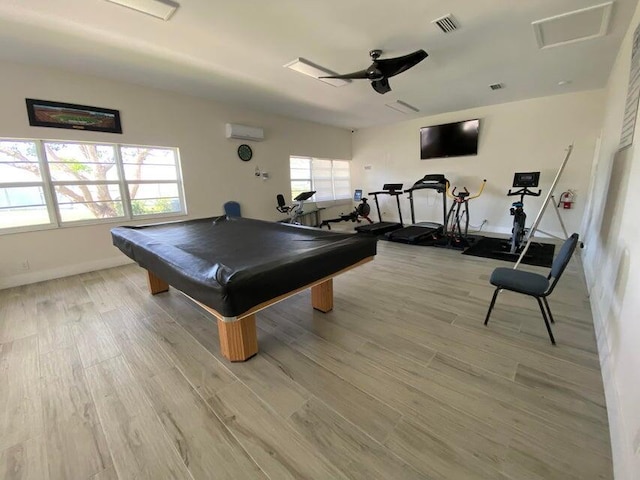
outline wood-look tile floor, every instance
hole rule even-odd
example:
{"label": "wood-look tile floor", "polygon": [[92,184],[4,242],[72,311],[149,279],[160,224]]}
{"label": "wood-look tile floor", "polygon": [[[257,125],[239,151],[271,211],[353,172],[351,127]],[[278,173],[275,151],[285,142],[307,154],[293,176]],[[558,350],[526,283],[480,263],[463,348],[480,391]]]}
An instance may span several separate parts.
{"label": "wood-look tile floor", "polygon": [[613,478],[606,409],[590,311],[579,263],[574,259],[550,301],[557,322],[554,328],[558,346],[551,346],[534,299],[503,292],[488,327],[482,325],[492,290],[487,277],[500,262],[461,255],[454,251],[381,242],[375,261],[335,278],[335,310],[325,315],[311,310],[308,290],[258,314],[260,353],[248,362],[231,364],[219,355],[216,322],[176,290],[152,297],[147,291],[145,271],[133,265],[0,291],[0,479],[288,479],[602,479]]}

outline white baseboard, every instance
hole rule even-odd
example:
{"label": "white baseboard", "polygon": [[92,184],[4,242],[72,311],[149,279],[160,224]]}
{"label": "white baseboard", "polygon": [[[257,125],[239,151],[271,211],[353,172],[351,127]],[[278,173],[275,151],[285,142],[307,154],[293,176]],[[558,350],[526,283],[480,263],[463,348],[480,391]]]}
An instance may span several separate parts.
{"label": "white baseboard", "polygon": [[133,262],[127,257],[121,254],[120,256],[88,262],[49,269],[23,273],[6,277],[0,278],[0,289],[3,289],[45,281],[103,269],[124,265]]}
{"label": "white baseboard", "polygon": [[628,457],[628,453],[631,449],[626,440],[628,438],[620,406],[619,399],[610,359],[611,357],[603,313],[596,294],[592,291],[594,284],[591,270],[585,262],[585,274],[587,286],[591,286],[589,293],[595,333],[596,337],[607,410],[614,471],[614,478],[618,480],[632,480],[630,469],[631,461]]}

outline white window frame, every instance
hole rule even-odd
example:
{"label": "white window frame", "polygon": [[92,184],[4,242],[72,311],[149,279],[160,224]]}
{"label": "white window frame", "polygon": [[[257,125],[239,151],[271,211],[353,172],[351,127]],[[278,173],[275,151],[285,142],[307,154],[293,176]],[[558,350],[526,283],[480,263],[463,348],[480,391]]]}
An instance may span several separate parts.
{"label": "white window frame", "polygon": [[[290,155],[289,170],[291,172],[291,159],[293,158],[309,160],[309,174],[310,178],[304,178],[292,179],[290,173],[290,188],[292,200],[293,202],[293,195],[291,185],[293,181],[309,181],[311,185],[311,190],[315,190],[313,174],[313,160],[331,161],[331,172],[332,198],[331,200],[325,200],[315,201],[316,205],[323,206],[329,206],[346,204],[352,202],[352,192],[349,197],[340,198],[336,198],[335,187],[335,175],[333,167],[334,162],[351,162],[348,160],[323,158],[300,155]],[[349,183],[351,189],[351,170],[349,167]]]}
{"label": "white window frame", "polygon": [[[0,137],[0,142],[6,141],[27,142],[35,143],[41,178],[40,182],[0,182],[0,188],[23,187],[42,187],[50,221],[49,223],[5,228],[0,227],[0,235],[61,228],[144,220],[171,217],[181,217],[187,215],[187,207],[185,199],[179,148],[173,147],[103,142],[85,142],[73,140],[51,139],[13,138]],[[129,182],[125,177],[121,151],[122,147],[161,149],[174,151],[176,166],[176,180],[138,180],[130,183],[143,184],[177,184],[181,210],[177,212],[159,213],[133,216],[129,188]],[[112,146],[114,150],[114,159],[118,174],[118,180],[93,181],[52,181],[44,145],[46,143],[57,143],[87,145],[97,145]],[[55,191],[57,185],[118,185],[123,206],[123,216],[111,218],[70,221],[62,221]]]}

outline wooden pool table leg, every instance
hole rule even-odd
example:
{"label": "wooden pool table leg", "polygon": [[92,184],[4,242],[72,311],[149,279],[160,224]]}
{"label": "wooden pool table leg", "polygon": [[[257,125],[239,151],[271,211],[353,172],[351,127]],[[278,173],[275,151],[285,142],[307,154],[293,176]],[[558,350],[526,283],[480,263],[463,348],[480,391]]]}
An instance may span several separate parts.
{"label": "wooden pool table leg", "polygon": [[149,289],[151,294],[155,295],[156,294],[165,292],[169,290],[169,284],[155,275],[151,271],[147,271],[148,275],[148,283]]}
{"label": "wooden pool table leg", "polygon": [[326,313],[333,309],[333,279],[331,278],[317,285],[316,285],[311,288],[311,295],[313,308]]}
{"label": "wooden pool table leg", "polygon": [[220,343],[220,348],[222,355],[233,362],[244,361],[255,355],[258,351],[258,347],[256,325],[256,318],[255,314],[251,314],[236,321],[230,322],[225,322],[219,319],[217,320]]}

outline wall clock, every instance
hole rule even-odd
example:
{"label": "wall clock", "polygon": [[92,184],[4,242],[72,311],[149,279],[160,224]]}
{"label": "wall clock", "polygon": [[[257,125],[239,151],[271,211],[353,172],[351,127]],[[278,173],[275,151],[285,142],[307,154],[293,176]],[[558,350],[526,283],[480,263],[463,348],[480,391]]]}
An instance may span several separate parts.
{"label": "wall clock", "polygon": [[239,158],[243,161],[247,161],[251,160],[253,154],[252,150],[250,146],[246,144],[243,144],[238,147],[237,151]]}

